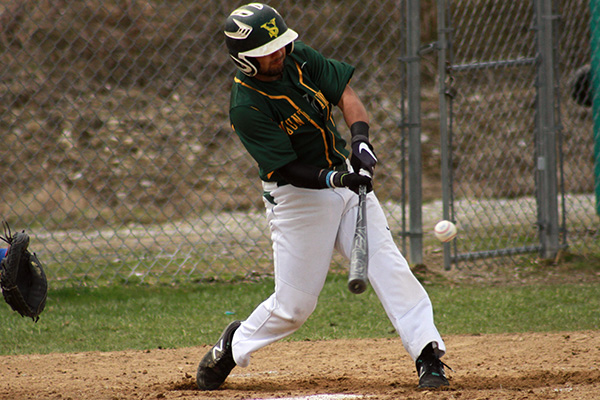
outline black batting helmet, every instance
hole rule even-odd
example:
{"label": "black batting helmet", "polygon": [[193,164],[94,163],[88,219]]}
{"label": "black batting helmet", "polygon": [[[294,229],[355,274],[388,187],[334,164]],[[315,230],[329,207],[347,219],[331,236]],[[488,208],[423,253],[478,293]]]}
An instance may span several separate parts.
{"label": "black batting helmet", "polygon": [[288,55],[293,49],[293,42],[299,36],[296,32],[288,28],[280,14],[273,7],[260,3],[251,3],[235,9],[226,19],[224,33],[230,56],[238,68],[246,75],[253,76],[258,73],[258,62],[252,58],[269,55],[286,46]]}

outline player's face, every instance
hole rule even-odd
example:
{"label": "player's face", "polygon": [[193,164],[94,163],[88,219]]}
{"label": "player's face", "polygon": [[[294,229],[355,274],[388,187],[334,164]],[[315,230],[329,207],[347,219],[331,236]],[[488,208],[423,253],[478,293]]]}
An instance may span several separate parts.
{"label": "player's face", "polygon": [[269,55],[261,57],[256,58],[259,64],[259,70],[256,76],[257,79],[265,81],[272,81],[280,79],[282,75],[284,67],[284,62],[286,55],[286,51],[285,47]]}

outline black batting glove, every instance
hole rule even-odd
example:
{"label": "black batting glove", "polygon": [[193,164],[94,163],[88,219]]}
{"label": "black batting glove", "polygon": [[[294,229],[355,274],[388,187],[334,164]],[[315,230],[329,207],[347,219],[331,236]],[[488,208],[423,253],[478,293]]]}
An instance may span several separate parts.
{"label": "black batting glove", "polygon": [[367,192],[372,191],[372,179],[367,176],[349,172],[338,172],[332,171],[332,173],[329,177],[328,187],[346,187],[358,194],[359,190],[359,186],[363,185],[367,187]]}
{"label": "black batting glove", "polygon": [[367,175],[373,178],[374,168],[377,162],[377,158],[373,150],[373,146],[370,144],[368,136],[369,132],[369,126],[366,122],[360,121],[353,124],[350,128],[352,136],[351,142],[352,154],[350,161],[352,167],[354,171],[362,175]]}

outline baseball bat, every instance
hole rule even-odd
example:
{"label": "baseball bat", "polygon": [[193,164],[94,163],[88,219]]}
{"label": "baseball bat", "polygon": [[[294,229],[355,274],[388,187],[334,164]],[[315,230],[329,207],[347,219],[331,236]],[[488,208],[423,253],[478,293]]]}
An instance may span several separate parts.
{"label": "baseball bat", "polygon": [[366,219],[366,193],[367,189],[365,185],[359,186],[357,220],[352,244],[348,287],[351,293],[360,294],[366,290],[368,280],[367,276],[368,258],[367,236]]}

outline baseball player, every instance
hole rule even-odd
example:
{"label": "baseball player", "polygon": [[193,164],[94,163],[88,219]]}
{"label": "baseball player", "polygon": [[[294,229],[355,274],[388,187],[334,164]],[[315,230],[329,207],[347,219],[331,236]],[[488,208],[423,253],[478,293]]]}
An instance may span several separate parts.
{"label": "baseball player", "polygon": [[[368,185],[367,206],[369,261],[368,278],[410,356],[415,360],[421,388],[434,388],[449,385],[440,358],[446,351],[445,345],[434,323],[432,305],[427,293],[415,277],[394,242],[381,207],[372,189],[372,176],[377,159],[369,140],[369,118],[365,108],[349,84],[355,68],[345,63],[329,59],[297,39],[299,35],[287,26],[277,10],[263,4],[251,3],[234,10],[226,19],[224,35],[230,56],[239,70],[234,78],[230,101],[230,120],[233,128],[247,150],[257,163],[264,190],[263,197],[273,245],[275,290],[273,294],[261,304],[243,321],[236,321],[227,326],[219,340],[198,364],[197,385],[202,390],[218,389],[235,366],[245,367],[249,365],[252,353],[295,332],[314,311],[326,278],[334,249],[349,259],[356,219],[358,198],[356,194],[360,185]],[[332,116],[333,106],[338,106],[351,133],[350,146],[340,134]]]}

